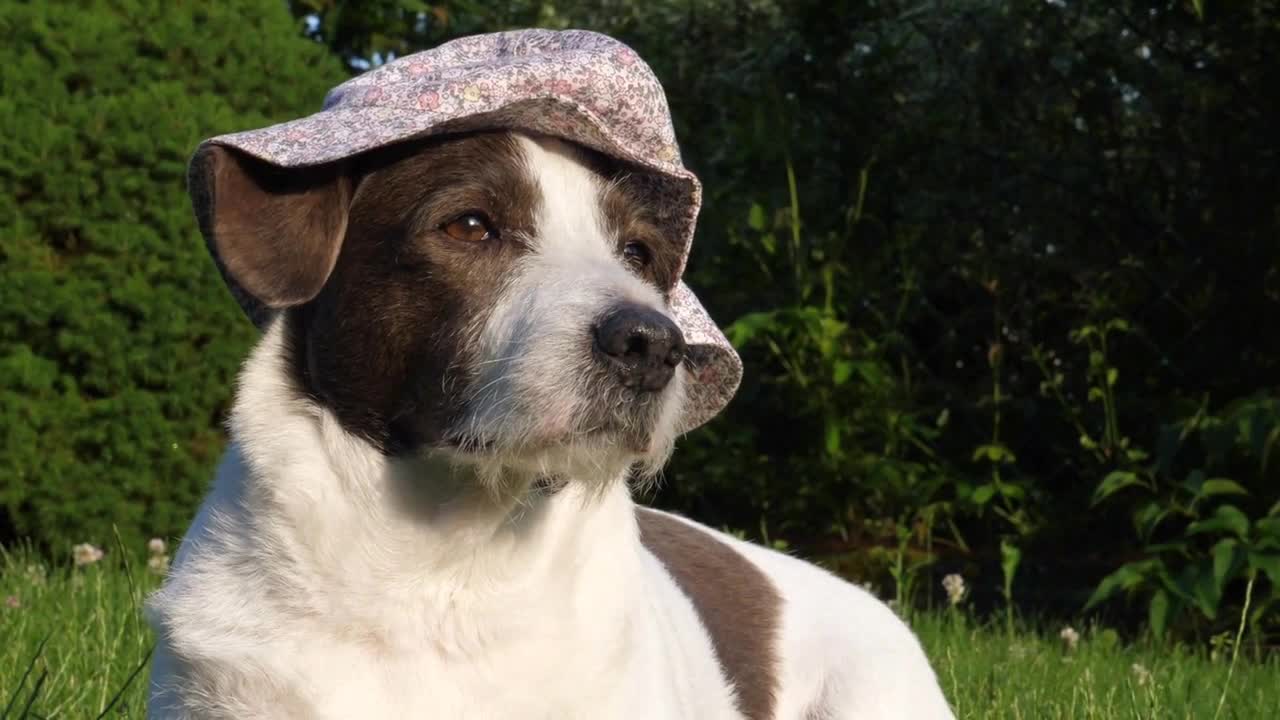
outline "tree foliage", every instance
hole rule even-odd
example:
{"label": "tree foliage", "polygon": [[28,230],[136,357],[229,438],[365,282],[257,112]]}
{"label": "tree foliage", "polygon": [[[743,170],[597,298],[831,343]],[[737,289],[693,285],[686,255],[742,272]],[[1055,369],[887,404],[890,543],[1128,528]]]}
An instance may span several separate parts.
{"label": "tree foliage", "polygon": [[75,3],[5,3],[0,6],[0,142],[0,428],[0,538],[26,537],[61,554],[83,539],[109,545],[114,523],[126,538],[180,534],[207,484],[222,445],[221,424],[232,378],[253,334],[213,271],[195,228],[184,189],[186,160],[198,141],[208,135],[282,119],[316,107],[326,88],[342,77],[341,64],[298,34],[297,24],[282,7],[251,1],[209,4],[123,0]]}

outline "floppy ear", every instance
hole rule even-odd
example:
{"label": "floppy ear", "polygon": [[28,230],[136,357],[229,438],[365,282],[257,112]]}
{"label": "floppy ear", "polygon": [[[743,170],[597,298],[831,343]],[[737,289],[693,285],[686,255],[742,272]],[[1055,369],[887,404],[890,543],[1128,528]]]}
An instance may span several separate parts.
{"label": "floppy ear", "polygon": [[197,219],[209,250],[229,287],[250,316],[261,325],[263,310],[289,307],[307,302],[319,293],[335,265],[345,232],[353,185],[339,164],[290,169],[275,166],[223,146],[206,144],[198,150],[189,167],[189,190]]}

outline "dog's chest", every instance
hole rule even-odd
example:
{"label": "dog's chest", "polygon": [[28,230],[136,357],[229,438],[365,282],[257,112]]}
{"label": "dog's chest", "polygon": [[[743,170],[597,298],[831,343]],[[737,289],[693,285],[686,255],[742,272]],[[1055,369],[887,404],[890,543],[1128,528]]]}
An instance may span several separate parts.
{"label": "dog's chest", "polygon": [[[193,716],[240,718],[542,718],[740,720],[709,641],[693,609],[658,561],[641,550],[637,535],[625,525],[634,510],[621,489],[586,513],[566,496],[563,509],[550,508],[547,527],[564,529],[572,543],[543,538],[544,548],[500,563],[498,552],[517,537],[529,543],[534,531],[484,543],[489,553],[458,569],[426,575],[403,569],[430,547],[458,550],[467,544],[411,535],[385,522],[367,539],[363,524],[346,517],[307,516],[308,534],[269,545],[291,561],[263,561],[266,533],[237,512],[236,492],[215,493],[193,525],[169,579],[150,605],[161,639],[153,675],[153,707],[171,707],[154,718],[188,717],[190,708],[209,708]],[[391,546],[393,537],[409,543],[403,548]]]}
{"label": "dog's chest", "polygon": [[192,685],[183,690],[183,695],[235,698],[234,703],[219,708],[210,717],[368,718],[377,719],[407,718],[604,720],[646,718],[741,720],[697,626],[661,591],[640,601],[639,613],[624,623],[601,627],[588,621],[562,624],[532,623],[518,629],[507,625],[497,634],[483,627],[441,629],[441,635],[411,643],[383,641],[309,624],[280,628],[253,651],[252,672],[231,658],[171,678]]}
{"label": "dog's chest", "polygon": [[510,651],[495,650],[481,658],[449,657],[430,647],[415,653],[396,652],[348,643],[312,644],[277,658],[291,681],[291,696],[300,709],[299,717],[330,718],[520,718],[608,718],[635,717],[628,710],[637,699],[634,670],[623,657],[611,658],[584,648],[578,653],[560,652],[538,654],[513,647]]}

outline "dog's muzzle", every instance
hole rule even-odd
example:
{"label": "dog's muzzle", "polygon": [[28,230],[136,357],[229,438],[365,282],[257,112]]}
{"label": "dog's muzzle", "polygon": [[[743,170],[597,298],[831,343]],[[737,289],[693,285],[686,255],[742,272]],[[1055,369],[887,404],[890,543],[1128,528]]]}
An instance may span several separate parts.
{"label": "dog's muzzle", "polygon": [[683,361],[686,353],[686,344],[682,333],[673,321],[661,312],[638,304],[628,303],[615,306],[602,316],[593,329],[596,355],[616,376],[622,385],[638,392],[651,393],[663,390],[669,383],[677,366]]}

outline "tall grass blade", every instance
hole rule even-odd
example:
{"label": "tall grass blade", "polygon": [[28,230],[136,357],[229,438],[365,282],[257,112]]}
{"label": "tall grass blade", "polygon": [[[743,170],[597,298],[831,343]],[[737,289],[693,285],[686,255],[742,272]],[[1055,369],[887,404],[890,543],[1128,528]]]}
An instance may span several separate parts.
{"label": "tall grass blade", "polygon": [[31,709],[38,697],[44,685],[48,678],[48,671],[43,669],[33,688],[32,692],[18,717],[21,720],[26,720],[32,717]]}
{"label": "tall grass blade", "polygon": [[141,660],[131,673],[124,683],[113,696],[95,720],[103,720],[107,715],[119,701],[140,673],[147,665],[153,653],[155,645],[153,644],[147,651]]}
{"label": "tall grass blade", "polygon": [[34,669],[36,664],[41,656],[45,647],[52,635],[52,630],[44,636],[38,645],[34,654],[29,662],[25,671],[19,680],[18,684],[15,688],[4,709],[0,714],[0,720],[6,720],[17,701],[18,697]]}

